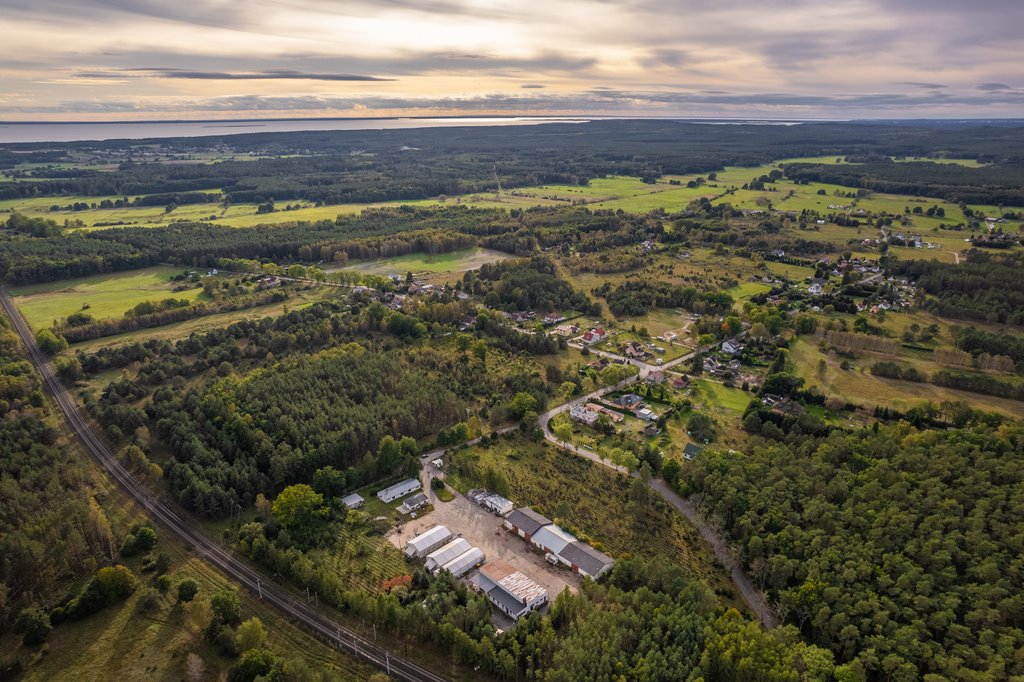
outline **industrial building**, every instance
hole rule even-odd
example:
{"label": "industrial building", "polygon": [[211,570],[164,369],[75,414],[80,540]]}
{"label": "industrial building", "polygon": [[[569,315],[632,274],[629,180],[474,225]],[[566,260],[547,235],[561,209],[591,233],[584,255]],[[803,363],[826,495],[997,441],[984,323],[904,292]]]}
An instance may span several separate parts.
{"label": "industrial building", "polygon": [[539,529],[552,523],[551,520],[536,512],[529,508],[519,508],[512,511],[506,518],[504,524],[505,528],[514,532],[520,537],[530,543],[532,537]]}
{"label": "industrial building", "polygon": [[480,564],[485,560],[485,556],[482,550],[476,547],[472,547],[471,549],[445,564],[438,570],[445,570],[450,572],[454,577],[460,577],[472,569]]}
{"label": "industrial building", "polygon": [[441,568],[446,564],[472,549],[472,545],[463,538],[458,538],[448,542],[448,543],[433,551],[426,556],[425,565],[426,569],[433,572]]}
{"label": "industrial building", "polygon": [[388,503],[403,497],[417,490],[421,489],[421,482],[417,479],[410,478],[382,490],[377,493],[377,497],[383,502]]}
{"label": "industrial building", "polygon": [[515,620],[544,605],[548,599],[546,590],[529,577],[506,562],[502,561],[495,561],[481,567],[476,583],[498,609]]}
{"label": "industrial building", "polygon": [[533,536],[531,542],[537,547],[548,553],[559,556],[565,547],[578,540],[575,537],[562,529],[558,526],[552,523],[538,530]]}
{"label": "industrial building", "polygon": [[446,526],[438,525],[413,538],[407,543],[405,552],[407,557],[414,558],[421,558],[437,549],[446,543],[452,538],[452,534]]}
{"label": "industrial building", "polygon": [[583,542],[576,540],[563,548],[558,557],[563,563],[567,563],[574,572],[596,580],[613,566],[614,560],[609,556]]}

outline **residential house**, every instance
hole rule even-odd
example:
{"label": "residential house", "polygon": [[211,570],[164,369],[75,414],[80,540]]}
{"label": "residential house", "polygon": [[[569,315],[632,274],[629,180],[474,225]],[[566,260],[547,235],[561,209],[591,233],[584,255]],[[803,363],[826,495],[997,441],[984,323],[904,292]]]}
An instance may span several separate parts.
{"label": "residential house", "polygon": [[685,460],[690,461],[694,460],[701,452],[703,448],[702,447],[692,443],[688,443],[684,448],[683,455]]}
{"label": "residential house", "polygon": [[604,341],[607,337],[607,332],[602,328],[599,327],[587,332],[581,337],[584,344],[590,345]]}
{"label": "residential house", "polygon": [[689,377],[686,375],[682,375],[673,378],[671,383],[673,388],[679,390],[687,388],[689,385]]}
{"label": "residential house", "polygon": [[744,347],[743,344],[734,339],[730,339],[723,342],[721,348],[722,352],[728,355],[733,356],[739,355],[742,351]]}
{"label": "residential house", "polygon": [[642,403],[642,398],[638,395],[631,393],[619,397],[613,402],[618,406],[628,410],[632,410],[638,408]]}
{"label": "residential house", "polygon": [[666,378],[665,372],[660,370],[656,370],[648,373],[645,379],[645,382],[650,385],[660,384],[664,382]]}
{"label": "residential house", "polygon": [[647,408],[636,410],[635,414],[638,418],[643,419],[647,421],[655,421],[659,418],[653,411]]}
{"label": "residential house", "polygon": [[594,426],[598,420],[599,416],[597,412],[592,411],[581,405],[577,405],[570,409],[570,418],[577,422],[590,426]]}
{"label": "residential house", "polygon": [[587,409],[598,413],[607,417],[612,421],[616,423],[620,423],[624,420],[624,416],[620,413],[606,408],[595,403],[587,403],[586,406]]}
{"label": "residential house", "polygon": [[642,345],[634,341],[630,341],[626,346],[624,350],[624,355],[629,358],[636,359],[642,358],[646,356],[647,352]]}
{"label": "residential house", "polygon": [[427,497],[422,492],[409,497],[398,507],[398,511],[403,514],[410,514],[426,506],[429,502]]}
{"label": "residential house", "polygon": [[553,325],[564,320],[565,318],[564,316],[557,312],[545,314],[542,319],[543,323],[547,325]]}
{"label": "residential house", "polygon": [[654,437],[661,433],[661,430],[656,424],[652,423],[646,426],[641,432],[644,437],[650,438]]}

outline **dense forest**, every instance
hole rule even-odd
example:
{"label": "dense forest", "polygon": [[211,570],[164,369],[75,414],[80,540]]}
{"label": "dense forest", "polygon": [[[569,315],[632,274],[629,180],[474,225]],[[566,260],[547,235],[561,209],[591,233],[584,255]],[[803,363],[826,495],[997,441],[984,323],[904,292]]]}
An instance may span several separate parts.
{"label": "dense forest", "polygon": [[908,277],[930,296],[926,306],[938,315],[955,318],[1012,324],[1024,324],[1024,279],[1020,275],[1024,260],[1022,253],[989,253],[974,248],[968,252],[966,261],[959,264],[945,263],[935,260],[887,260],[886,270],[893,275]]}
{"label": "dense forest", "polygon": [[617,316],[641,316],[655,308],[682,308],[702,314],[717,315],[723,314],[732,308],[733,300],[727,293],[716,291],[699,291],[693,287],[684,287],[661,281],[635,280],[622,283],[614,288],[607,282],[595,291],[595,294],[606,298],[610,310]]}
{"label": "dense forest", "polygon": [[536,256],[527,260],[512,259],[484,265],[477,271],[469,271],[463,276],[462,287],[464,291],[483,296],[484,302],[488,307],[506,311],[563,312],[575,311],[587,314],[595,314],[600,311],[584,293],[574,290],[571,285],[559,276],[554,262],[547,257]]}
{"label": "dense forest", "polygon": [[[709,126],[690,122],[626,120],[519,127],[431,128],[408,130],[299,132],[133,141],[80,142],[61,145],[68,152],[118,153],[125,159],[117,172],[69,170],[28,172],[18,179],[0,183],[0,198],[72,195],[127,197],[140,194],[222,191],[234,202],[254,202],[303,200],[331,203],[416,199],[546,183],[586,184],[590,178],[611,174],[645,177],[713,171],[728,165],[753,166],[787,157],[826,155],[926,154],[941,152],[962,157],[1005,160],[1024,157],[1024,147],[1014,129],[990,128],[943,129],[923,126],[835,123],[804,124],[799,126]],[[180,153],[216,149],[232,153],[299,157],[172,165],[145,162],[155,149]],[[0,148],[0,164],[51,162],[61,159],[51,145],[22,144]]]}
{"label": "dense forest", "polygon": [[1011,164],[972,168],[960,165],[923,162],[895,162],[887,157],[880,159],[876,158],[866,163],[836,164],[813,164],[799,163],[785,164],[785,174],[789,179],[799,182],[816,182],[834,184],[887,193],[938,198],[957,203],[1017,206],[1024,205],[1024,161],[1019,160]]}
{"label": "dense forest", "polygon": [[780,611],[815,643],[832,649],[840,661],[857,661],[875,679],[901,680],[934,679],[1004,680],[1024,673],[1024,566],[1020,549],[1024,515],[1024,431],[1021,426],[980,424],[944,431],[916,431],[905,424],[780,444],[762,443],[744,454],[708,452],[684,471],[686,483],[738,543],[744,564],[777,603]]}

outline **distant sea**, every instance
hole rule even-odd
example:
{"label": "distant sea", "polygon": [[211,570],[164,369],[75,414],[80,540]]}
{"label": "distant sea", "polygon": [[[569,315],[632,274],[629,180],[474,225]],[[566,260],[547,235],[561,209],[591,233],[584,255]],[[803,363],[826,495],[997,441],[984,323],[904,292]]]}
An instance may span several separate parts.
{"label": "distant sea", "polygon": [[587,122],[590,118],[559,117],[453,117],[449,118],[375,118],[353,119],[292,119],[180,121],[116,122],[0,122],[0,143],[95,141],[99,140],[213,136],[220,135],[307,131],[367,130],[462,126],[497,126]]}

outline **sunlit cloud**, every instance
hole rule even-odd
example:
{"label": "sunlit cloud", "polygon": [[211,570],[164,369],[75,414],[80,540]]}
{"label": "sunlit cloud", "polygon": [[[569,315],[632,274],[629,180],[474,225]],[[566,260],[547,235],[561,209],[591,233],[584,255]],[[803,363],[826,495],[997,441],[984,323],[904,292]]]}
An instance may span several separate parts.
{"label": "sunlit cloud", "polygon": [[710,3],[693,0],[579,0],[502,2],[483,0],[251,0],[244,7],[215,0],[0,0],[0,117],[7,119],[183,116],[273,112],[291,115],[389,115],[463,113],[564,113],[629,115],[819,117],[1023,116],[1020,84],[1024,83],[1024,4],[1016,0],[976,0],[968,5],[956,0],[768,0]]}

